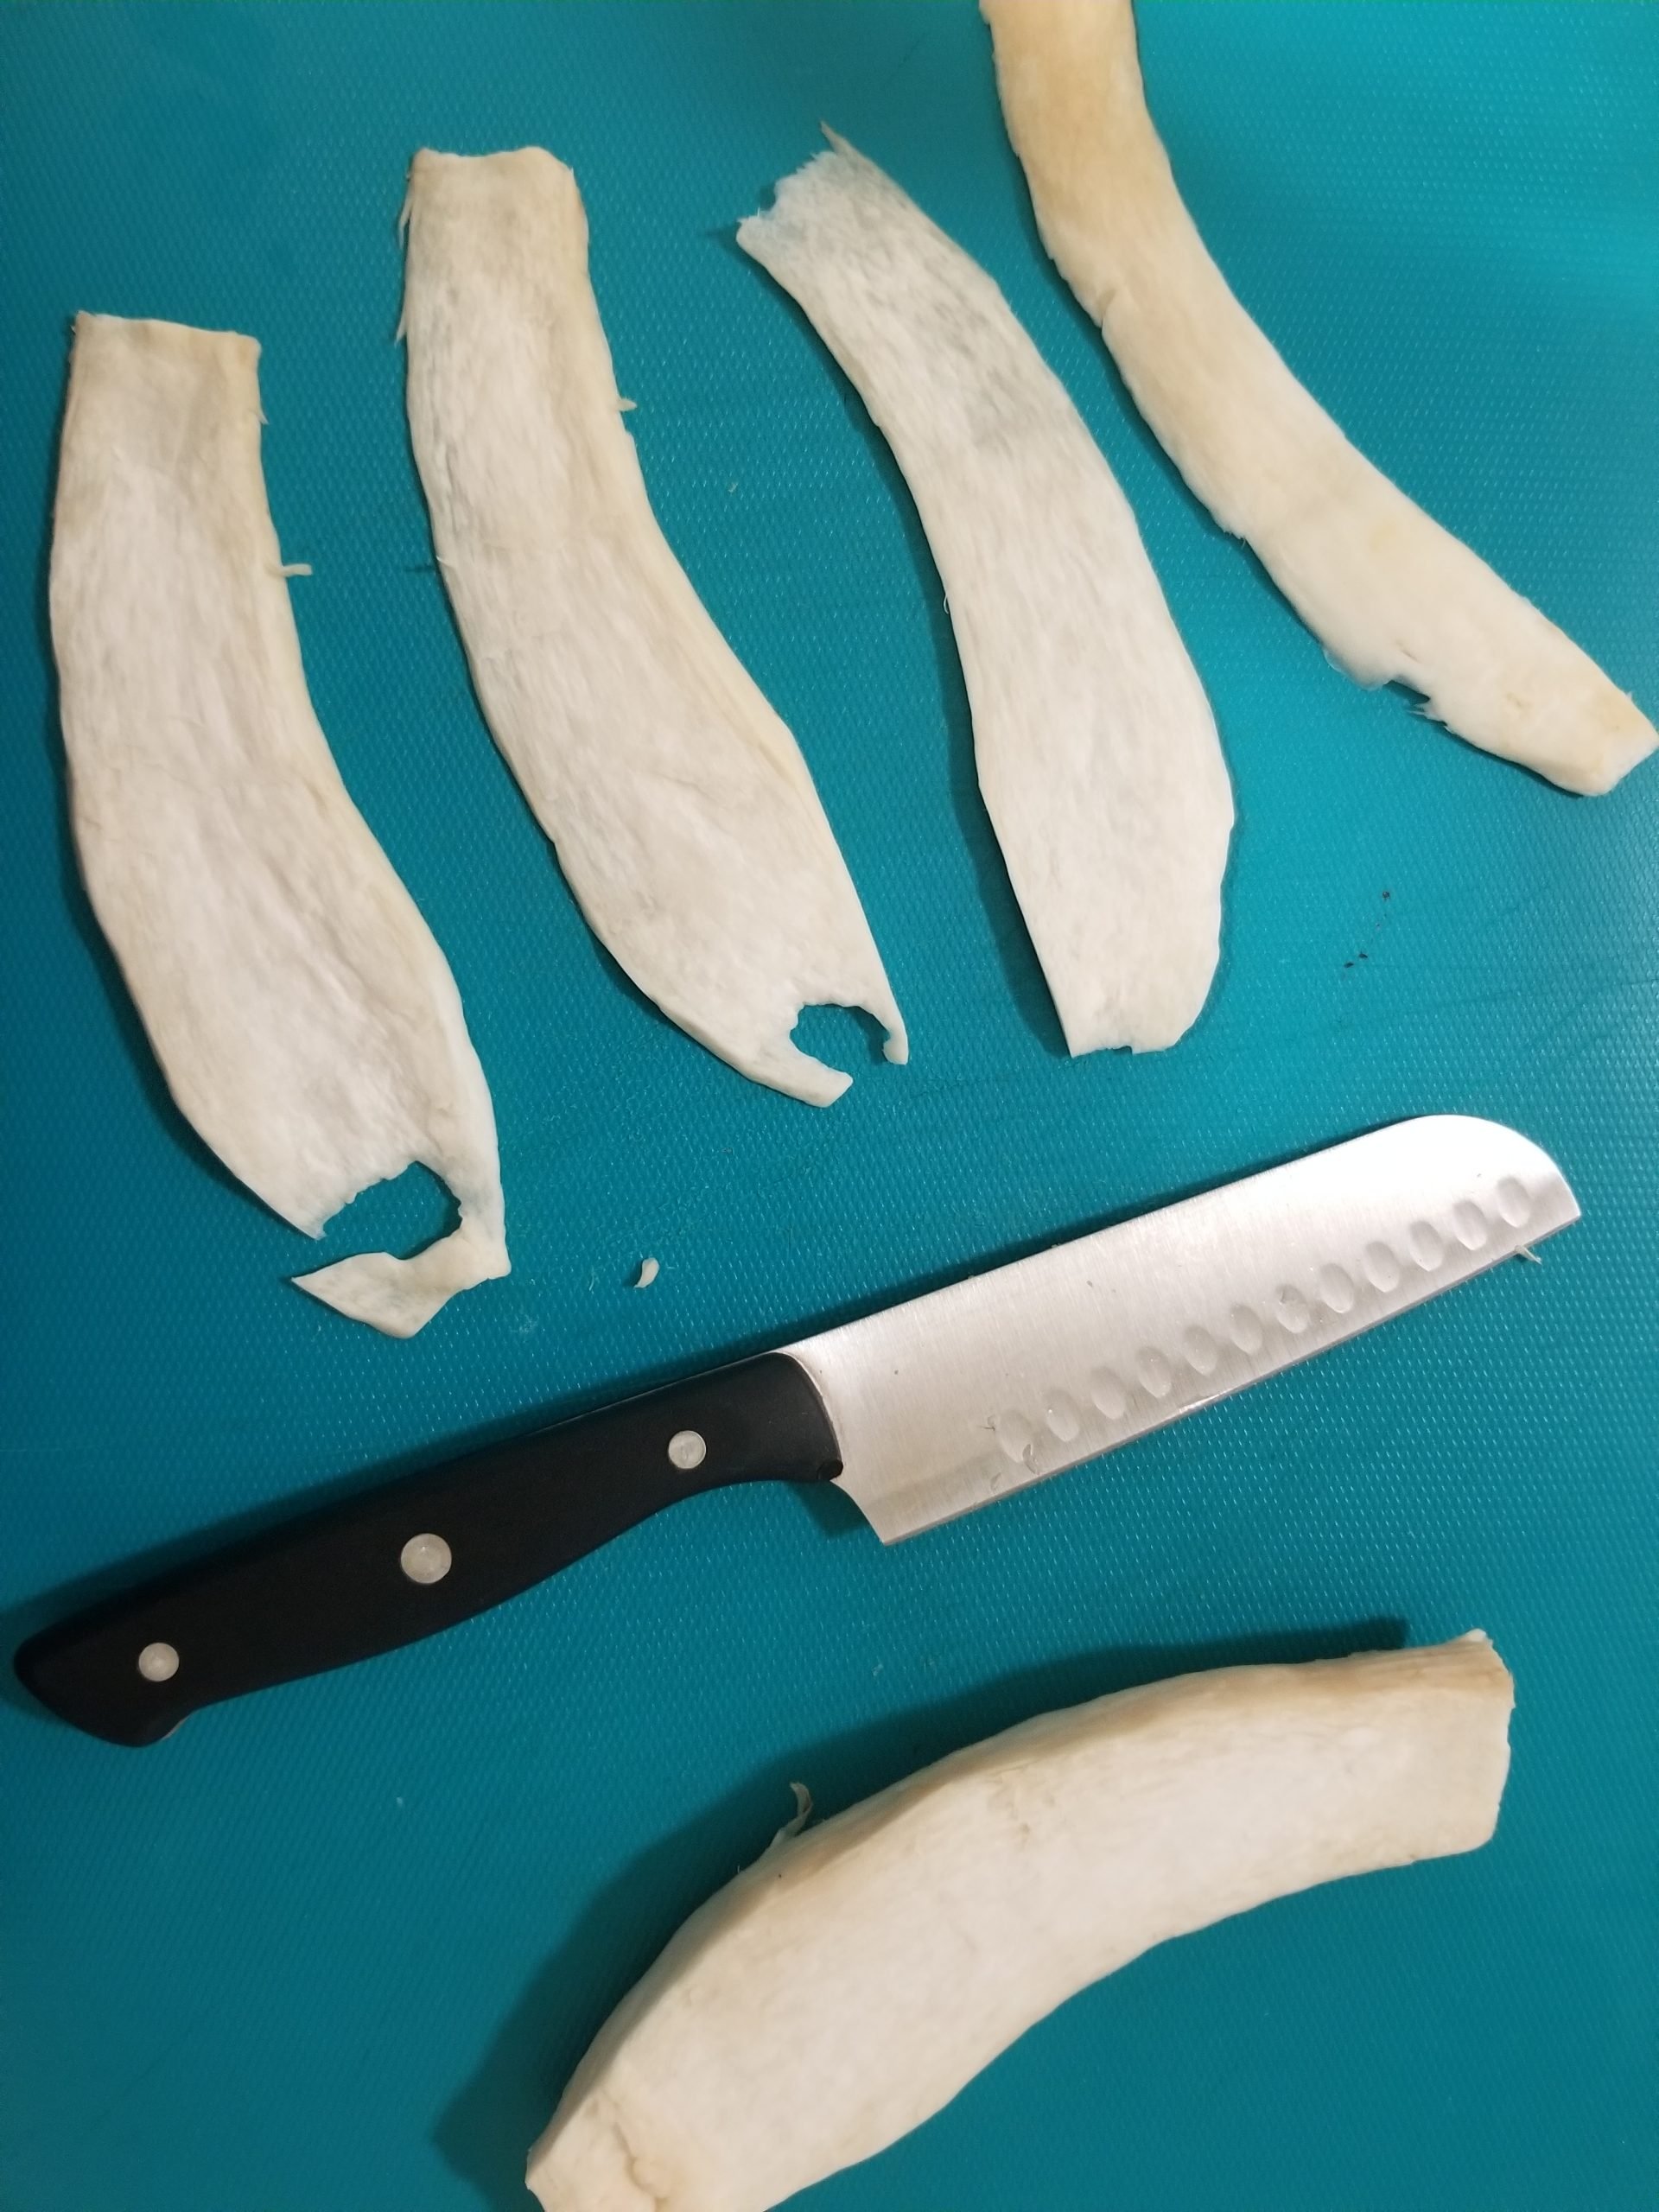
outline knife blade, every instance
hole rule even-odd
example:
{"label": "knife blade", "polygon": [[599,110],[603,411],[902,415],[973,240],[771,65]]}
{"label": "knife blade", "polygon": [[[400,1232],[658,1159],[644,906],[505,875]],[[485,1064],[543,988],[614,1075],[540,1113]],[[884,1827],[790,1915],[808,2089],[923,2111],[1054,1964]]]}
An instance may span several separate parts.
{"label": "knife blade", "polygon": [[1512,1128],[1468,1116],[1429,1116],[1399,1123],[1043,1251],[767,1353],[472,1453],[278,1525],[52,1626],[18,1649],[16,1672],[42,1704],[86,1732],[133,1746],[156,1742],[200,1707],[380,1654],[435,1633],[512,1597],[677,1500],[715,1487],[762,1480],[834,1481],[855,1501],[884,1542],[893,1542],[1104,1453],[1430,1299],[1579,1218],[1578,1205],[1554,1161]]}

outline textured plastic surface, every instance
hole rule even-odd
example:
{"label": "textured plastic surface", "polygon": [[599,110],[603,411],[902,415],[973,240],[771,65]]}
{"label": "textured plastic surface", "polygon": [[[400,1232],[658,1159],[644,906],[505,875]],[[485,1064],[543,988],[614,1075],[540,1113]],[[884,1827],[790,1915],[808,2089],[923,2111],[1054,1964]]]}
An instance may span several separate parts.
{"label": "textured plastic surface", "polygon": [[[1096,336],[1040,257],[995,106],[988,41],[968,8],[14,7],[0,13],[0,684],[4,685],[3,1547],[8,1641],[39,1623],[40,1593],[354,1470],[447,1446],[855,1309],[920,1282],[1414,1110],[1465,1109],[1513,1122],[1560,1159],[1585,1208],[1545,1250],[1089,1470],[885,1553],[840,1497],[765,1489],[709,1496],[453,1635],[344,1674],[200,1715],[141,1756],[0,1703],[0,2204],[5,2212],[511,2212],[524,2150],[591,2031],[685,1912],[754,1853],[806,1780],[826,1808],[1041,1707],[1233,1656],[1291,1656],[1487,1627],[1518,1686],[1514,1781],[1489,1851],[1280,1904],[1148,1957],[1027,2038],[950,2110],[871,2167],[825,2183],[821,2212],[1627,2212],[1659,2188],[1659,772],[1578,802],[1356,690],[1212,529],[1126,408]],[[160,1094],[67,861],[43,633],[44,522],[67,316],[79,305],[232,325],[264,340],[270,496],[286,557],[316,572],[293,587],[323,726],[349,785],[454,962],[501,1123],[514,1272],[391,1344],[315,1307],[281,1279],[319,1255],[207,1166]],[[848,1049],[856,1080],[817,1113],[746,1084],[653,1017],[595,951],[480,723],[443,606],[401,419],[397,350],[401,173],[410,150],[543,141],[573,161],[593,217],[594,280],[669,537],[741,656],[801,738],[911,1023],[913,1062],[892,1069],[847,1017],[810,1018],[808,1033]],[[1197,219],[1247,303],[1375,458],[1572,631],[1650,711],[1659,701],[1659,10],[1350,6],[1147,9],[1142,22],[1153,103]],[[962,688],[917,525],[879,442],[809,334],[729,231],[830,120],[891,171],[995,276],[1096,428],[1216,704],[1241,807],[1222,971],[1195,1033],[1175,1052],[1063,1058],[1049,1005],[979,809]],[[409,1185],[360,1200],[321,1249],[415,1242],[442,1209]]]}

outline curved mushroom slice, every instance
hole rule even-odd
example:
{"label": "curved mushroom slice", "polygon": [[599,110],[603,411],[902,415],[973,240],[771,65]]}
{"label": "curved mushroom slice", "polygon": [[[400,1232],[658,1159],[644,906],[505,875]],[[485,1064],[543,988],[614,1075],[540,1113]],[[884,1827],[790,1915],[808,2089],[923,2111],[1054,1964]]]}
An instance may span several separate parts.
{"label": "curved mushroom slice", "polygon": [[599,2033],[531,2158],[526,2179],[548,2212],[762,2212],[829,2175],[877,2152],[930,2117],[1027,2029],[1076,1993],[1159,1943],[1320,1882],[1478,1847],[1492,1834],[1507,1771],[1510,1677],[1483,1635],[1433,1648],[1188,1675],[1040,1718],[947,1759],[800,1836],[788,1834],[695,1915]]}
{"label": "curved mushroom slice", "polygon": [[311,706],[261,470],[257,346],[249,337],[83,314],[77,320],[54,508],[50,601],[75,838],[88,891],[178,1106],[232,1171],[281,1217],[310,1236],[361,1189],[420,1161],[445,1180],[461,1206],[460,1226],[410,1259],[364,1253],[297,1280],[314,1296],[394,1336],[411,1335],[457,1290],[508,1272],[493,1110],[449,969],[425,923],[346,791]]}
{"label": "curved mushroom slice", "polygon": [[906,476],[944,582],[971,705],[980,786],[1071,1052],[1115,1046],[1152,1050],[1174,1043],[1202,1007],[1217,962],[1221,887],[1232,818],[1231,795],[1211,710],[1142,546],[1130,508],[1082,419],[989,277],[874,166],[832,136],[832,148],[779,185],[774,207],[741,224],[737,240],[798,302],[861,396]]}
{"label": "curved mushroom slice", "polygon": [[650,506],[588,274],[586,219],[573,174],[543,149],[474,158],[419,152],[410,174],[405,310],[408,414],[439,560],[487,721],[558,857],[588,924],[639,988],[681,1027],[747,1075],[811,1103],[830,1104],[851,1079],[796,1048],[790,1034],[804,1004],[828,1001],[864,1007],[888,1030],[887,1058],[906,1059],[905,1030],[860,903],[798,747],[724,642],[663,537]]}
{"label": "curved mushroom slice", "polygon": [[1001,104],[1046,249],[1102,332],[1139,407],[1192,489],[1225,530],[1246,540],[1300,615],[1344,671],[1367,686],[1395,680],[1424,696],[1424,712],[1474,745],[1522,764],[1573,792],[1604,793],[1659,742],[1654,727],[1580,648],[1364,459],[1298,381],[1230,290],[1187,213],[1145,105],[1130,0],[981,0],[993,33]]}

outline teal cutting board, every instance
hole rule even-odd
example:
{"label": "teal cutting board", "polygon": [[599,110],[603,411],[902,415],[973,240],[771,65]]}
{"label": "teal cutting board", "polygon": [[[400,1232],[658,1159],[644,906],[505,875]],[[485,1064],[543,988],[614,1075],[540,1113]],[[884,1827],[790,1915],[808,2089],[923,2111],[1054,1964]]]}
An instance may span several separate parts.
{"label": "teal cutting board", "polygon": [[[912,2139],[804,2199],[817,2212],[1636,2212],[1659,2201],[1659,763],[1602,801],[1574,801],[1350,683],[1184,493],[1042,255],[999,122],[986,33],[966,5],[11,5],[0,16],[0,696],[5,856],[1,1602],[6,1644],[50,1614],[54,1592],[345,1476],[435,1450],[860,1309],[1049,1238],[1393,1118],[1456,1109],[1510,1121],[1563,1163],[1585,1210],[1535,1267],[1514,1266],[1092,1469],[885,1553],[839,1497],[708,1496],[443,1640],[198,1718],[141,1754],[74,1736],[27,1705],[0,1702],[0,2212],[513,2212],[528,2144],[589,2035],[683,1915],[753,1856],[791,1810],[790,1783],[831,1809],[1023,1715],[1132,1681],[1243,1657],[1492,1632],[1517,1682],[1513,1782],[1490,1850],[1275,1904],[1145,1959],[1077,1999]],[[215,1168],[168,1103],[85,903],[64,839],[62,771],[44,624],[48,514],[68,316],[79,307],[232,327],[263,342],[265,455],[313,695],[349,786],[448,950],[494,1090],[515,1264],[413,1340],[385,1341],[285,1286],[316,1250]],[[1585,644],[1651,711],[1659,706],[1659,8],[1147,6],[1142,33],[1151,97],[1200,227],[1247,304],[1376,461]],[[550,144],[575,165],[593,226],[593,274],[661,524],[719,624],[801,739],[905,1006],[914,1057],[889,1068],[852,1016],[808,1015],[804,1033],[856,1081],[820,1113],[747,1084],[671,1028],[621,982],[585,930],[480,723],[433,563],[404,434],[397,216],[410,153]],[[737,251],[732,226],[816,143],[820,118],[849,134],[990,270],[1092,425],[1133,503],[1216,706],[1239,811],[1223,960],[1211,1000],[1179,1049],[1069,1062],[976,796],[968,718],[940,589],[900,480],[810,329]],[[363,1198],[329,1230],[323,1256],[429,1234],[444,1202],[416,1177]]]}

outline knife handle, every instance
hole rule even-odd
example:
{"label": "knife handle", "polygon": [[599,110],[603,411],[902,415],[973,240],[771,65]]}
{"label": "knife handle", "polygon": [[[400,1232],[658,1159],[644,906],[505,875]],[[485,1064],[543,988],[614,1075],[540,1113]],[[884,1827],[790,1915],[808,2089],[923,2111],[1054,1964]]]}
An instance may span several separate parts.
{"label": "knife handle", "polygon": [[99,1605],[32,1637],[16,1653],[16,1675],[42,1705],[81,1730],[124,1745],[151,1745],[206,1705],[385,1653],[440,1631],[516,1595],[665,1507],[715,1487],[765,1480],[828,1481],[841,1471],[837,1439],[813,1383],[788,1356],[772,1352],[463,1456],[289,1521]]}

